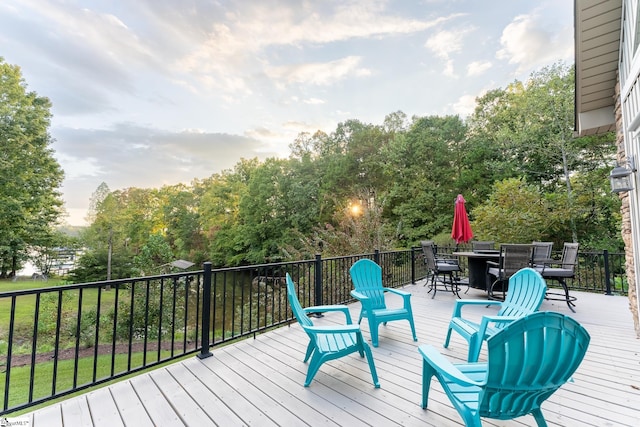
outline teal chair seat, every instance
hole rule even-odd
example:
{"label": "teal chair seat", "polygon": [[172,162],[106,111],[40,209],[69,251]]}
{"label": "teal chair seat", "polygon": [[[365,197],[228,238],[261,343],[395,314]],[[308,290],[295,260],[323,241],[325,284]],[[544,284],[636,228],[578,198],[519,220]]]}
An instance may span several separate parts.
{"label": "teal chair seat", "polygon": [[541,410],[542,403],[571,378],[585,356],[590,339],[589,334],[578,322],[567,316],[553,312],[536,312],[513,321],[487,340],[488,358],[487,363],[473,363],[453,364],[433,347],[428,345],[419,346],[419,351],[423,358],[422,408],[427,408],[431,377],[436,377],[455,408],[464,420],[466,426],[481,426],[481,417],[505,420],[532,414],[539,427],[547,425]]}
{"label": "teal chair seat", "polygon": [[[467,299],[454,301],[454,307],[444,344],[445,349],[449,345],[452,331],[457,331],[469,344],[467,361],[475,363],[478,359],[483,341],[494,335],[515,320],[538,310],[544,299],[547,288],[546,283],[540,274],[531,268],[523,268],[511,276],[509,280],[509,288],[504,301],[486,300],[473,300]],[[501,307],[495,316],[482,316],[480,323],[463,315],[463,306],[480,305],[484,306],[493,305]]]}
{"label": "teal chair seat", "polygon": [[[292,311],[298,322],[310,338],[305,355],[304,362],[310,361],[304,386],[308,387],[323,363],[357,352],[362,357],[366,356],[375,388],[380,387],[372,354],[368,345],[364,340],[359,325],[353,324],[348,307],[344,305],[326,305],[303,308],[298,299],[295,285],[289,274],[286,274],[287,294]],[[339,311],[345,315],[345,325],[314,326],[313,322],[309,319],[308,314],[313,313],[321,313]]]}
{"label": "teal chair seat", "polygon": [[[413,340],[417,341],[410,299],[411,294],[401,290],[383,287],[381,266],[369,259],[360,259],[351,266],[350,271],[351,278],[355,289],[351,291],[351,296],[361,302],[361,309],[358,325],[365,316],[368,321],[373,346],[378,348],[378,328],[380,323],[386,325],[388,321],[407,320],[411,328]],[[396,308],[387,308],[384,294],[388,292],[400,296],[402,300],[402,307]]]}

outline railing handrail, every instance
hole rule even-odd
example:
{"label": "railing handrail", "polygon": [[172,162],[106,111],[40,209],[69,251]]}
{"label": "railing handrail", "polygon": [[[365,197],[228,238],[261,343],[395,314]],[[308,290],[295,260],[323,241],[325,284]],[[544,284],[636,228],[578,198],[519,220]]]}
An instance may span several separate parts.
{"label": "railing handrail", "polygon": [[[382,266],[385,286],[396,287],[415,283],[428,275],[419,246],[408,249],[385,251],[323,258],[320,254],[313,259],[212,269],[211,263],[204,263],[201,270],[96,282],[0,292],[0,303],[5,301],[9,309],[7,325],[0,323],[0,329],[8,327],[7,352],[3,355],[0,351],[0,363],[7,363],[4,378],[0,375],[0,390],[5,391],[0,415],[19,410],[176,359],[196,352],[198,357],[209,357],[211,347],[233,340],[257,334],[270,328],[289,323],[294,319],[288,305],[281,275],[289,273],[295,278],[301,302],[307,305],[347,303],[351,301],[348,269],[352,263],[361,258],[370,258]],[[608,294],[625,292],[624,255],[602,251],[584,251],[579,253],[579,262],[575,279],[567,281],[570,288]],[[35,362],[42,352],[41,345],[48,349],[53,348],[54,370],[50,393],[41,394],[35,384]],[[63,380],[57,374],[58,359],[62,351],[68,348],[74,351],[73,363],[74,377],[72,388],[64,389],[57,382]],[[22,375],[20,366],[13,364],[17,359],[28,359],[30,388],[28,396],[17,397],[12,393],[13,375]],[[28,303],[35,306],[25,324],[33,337],[21,336],[16,317],[20,307],[24,308]],[[84,339],[87,343],[93,366],[89,380],[80,379]],[[111,371],[101,378],[96,371],[100,368],[99,357],[110,357]],[[116,358],[126,357],[126,368],[118,371]],[[63,328],[74,340],[64,341],[61,332]],[[100,346],[107,346],[111,350],[106,354],[100,353]],[[143,361],[139,363],[134,360],[141,351]],[[56,329],[49,332],[52,320]]]}

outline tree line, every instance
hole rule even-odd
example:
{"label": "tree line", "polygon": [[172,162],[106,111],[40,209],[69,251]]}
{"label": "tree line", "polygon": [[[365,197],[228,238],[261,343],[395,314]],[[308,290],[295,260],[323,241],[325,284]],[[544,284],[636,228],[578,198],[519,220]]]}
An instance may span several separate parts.
{"label": "tree line", "polygon": [[84,236],[92,254],[75,278],[85,280],[79,273],[92,271],[103,278],[107,243],[111,242],[113,263],[119,267],[118,275],[159,273],[171,259],[186,259],[199,264],[207,259],[218,267],[312,258],[317,252],[329,256],[371,252],[375,248],[382,250],[414,246],[423,238],[449,243],[456,194],[464,194],[476,238],[505,242],[554,241],[560,248],[563,241],[579,240],[583,248],[617,250],[621,249],[619,199],[609,191],[608,176],[615,153],[614,135],[573,138],[574,68],[557,63],[532,74],[526,82],[516,81],[506,87],[490,91],[478,99],[476,109],[466,121],[458,116],[407,117],[401,110],[388,114],[380,125],[351,120],[340,122],[332,132],[301,133],[290,145],[290,158],[242,159],[234,168],[188,184],[151,189],[130,188],[111,192],[104,184],[94,195],[91,225]]}
{"label": "tree line", "polygon": [[183,184],[151,188],[128,188],[112,191],[104,182],[91,197],[90,224],[82,234],[82,243],[86,250],[71,278],[78,282],[106,279],[108,267],[112,279],[168,271],[167,264],[178,258],[198,264],[209,260],[217,267],[311,258],[318,253],[329,256],[411,247],[426,238],[449,244],[456,194],[464,194],[476,239],[504,242],[554,241],[559,248],[563,241],[579,241],[582,248],[621,250],[620,201],[609,189],[608,175],[615,162],[614,134],[574,138],[574,68],[558,62],[531,74],[525,82],[517,80],[503,88],[494,89],[476,99],[475,111],[465,120],[457,115],[410,117],[400,111],[389,113],[379,125],[353,119],[339,123],[332,132],[301,133],[290,145],[289,158],[242,159],[231,169]]}

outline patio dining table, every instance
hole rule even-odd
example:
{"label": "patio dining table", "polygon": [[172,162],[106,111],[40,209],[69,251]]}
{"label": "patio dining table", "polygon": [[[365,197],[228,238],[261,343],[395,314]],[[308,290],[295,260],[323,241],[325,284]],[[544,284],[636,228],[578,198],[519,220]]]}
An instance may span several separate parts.
{"label": "patio dining table", "polygon": [[476,251],[468,251],[452,252],[452,255],[458,257],[466,257],[468,260],[468,278],[470,287],[485,290],[487,289],[487,261],[498,261],[500,257],[500,250],[478,250]]}

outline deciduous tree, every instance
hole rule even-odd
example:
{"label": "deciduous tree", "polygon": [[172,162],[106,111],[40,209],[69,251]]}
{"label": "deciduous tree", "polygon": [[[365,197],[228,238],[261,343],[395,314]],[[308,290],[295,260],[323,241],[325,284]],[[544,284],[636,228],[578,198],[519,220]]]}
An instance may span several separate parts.
{"label": "deciduous tree", "polygon": [[27,257],[30,246],[46,240],[52,233],[62,213],[62,202],[59,190],[63,177],[63,171],[55,158],[51,147],[52,139],[48,131],[51,115],[50,110],[51,104],[48,98],[39,96],[34,91],[29,91],[18,66],[8,64],[0,56],[0,143],[3,147],[0,151],[0,229],[0,277],[13,276],[20,267],[22,263]]}

